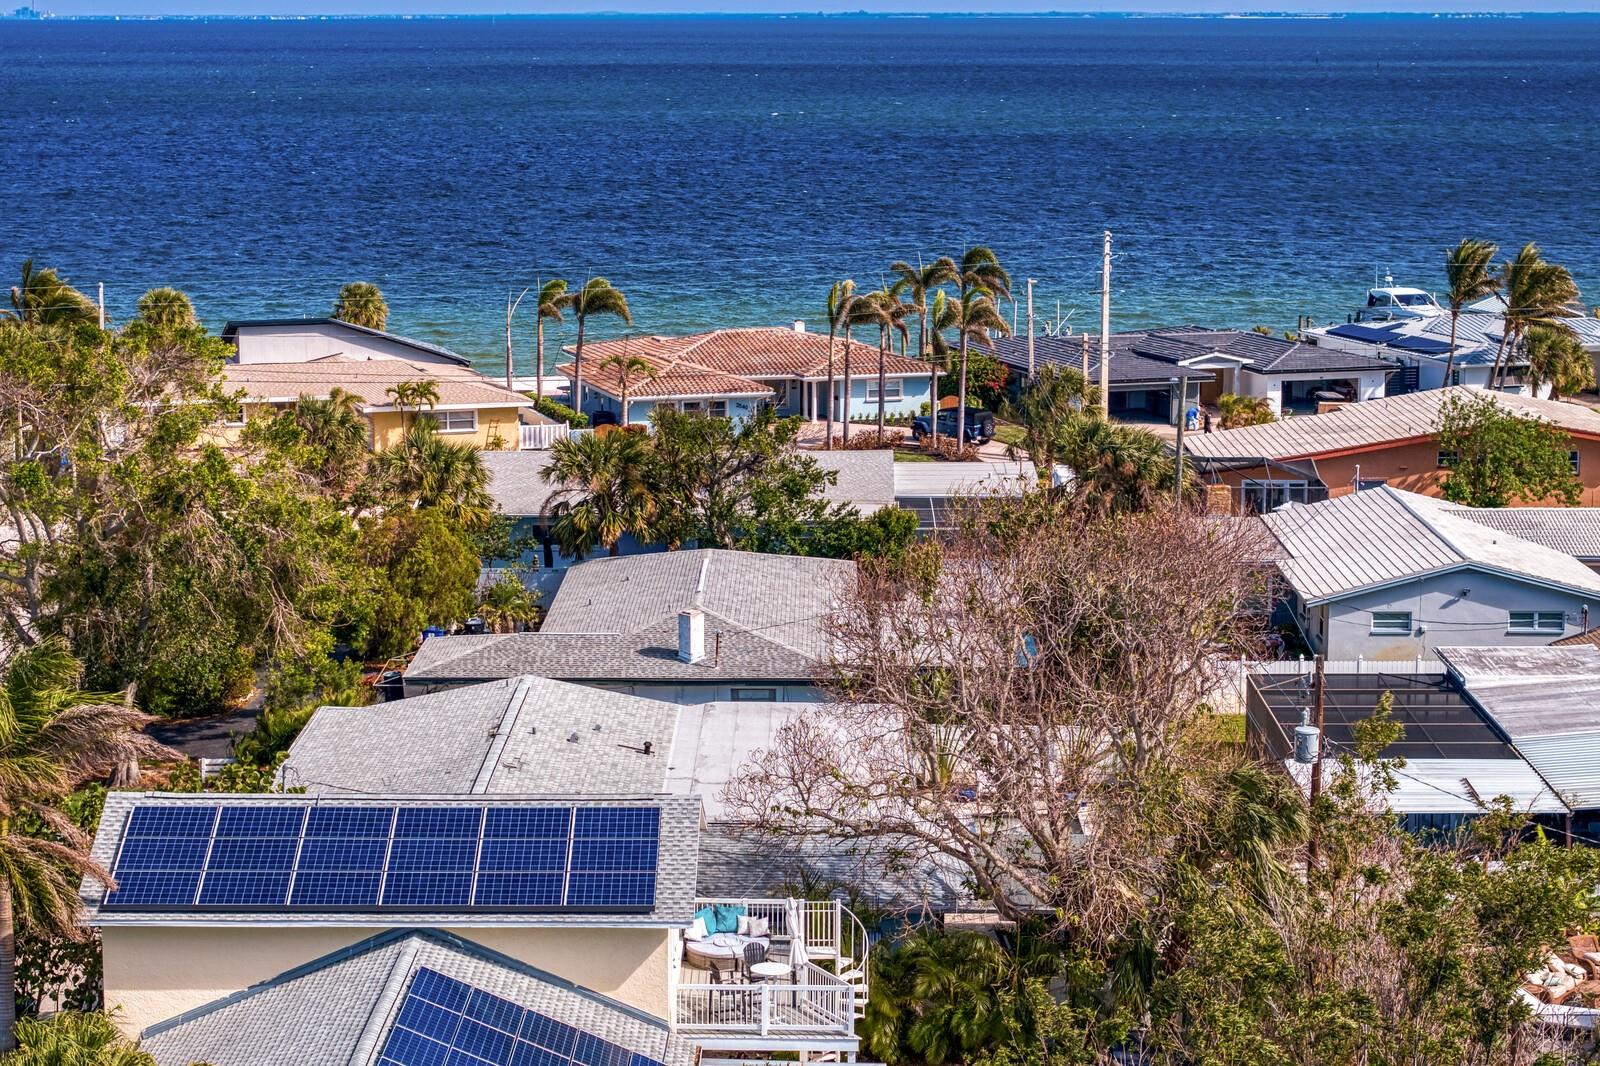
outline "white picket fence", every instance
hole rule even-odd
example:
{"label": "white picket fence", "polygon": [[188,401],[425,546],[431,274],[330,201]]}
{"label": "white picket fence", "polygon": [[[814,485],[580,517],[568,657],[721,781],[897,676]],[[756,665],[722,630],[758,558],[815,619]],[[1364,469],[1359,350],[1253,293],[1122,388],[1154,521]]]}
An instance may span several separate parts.
{"label": "white picket fence", "polygon": [[570,435],[570,427],[567,422],[547,424],[520,425],[519,450],[548,450],[557,441]]}

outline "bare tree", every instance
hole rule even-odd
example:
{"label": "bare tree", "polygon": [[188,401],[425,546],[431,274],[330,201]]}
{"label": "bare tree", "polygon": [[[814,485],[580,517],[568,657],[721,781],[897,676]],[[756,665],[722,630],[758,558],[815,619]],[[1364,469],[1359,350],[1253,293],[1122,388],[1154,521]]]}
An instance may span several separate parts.
{"label": "bare tree", "polygon": [[1140,915],[1169,861],[1198,829],[1187,812],[1204,806],[1217,776],[1197,768],[1191,740],[1230,664],[1227,654],[1255,637],[1244,607],[1256,590],[1251,530],[1168,509],[1102,519],[1038,493],[1021,500],[972,506],[959,533],[946,542],[923,544],[902,564],[863,559],[855,587],[842,590],[828,625],[835,651],[830,683],[835,701],[793,722],[729,784],[726,796],[743,830],[874,842],[894,863],[964,866],[976,891],[1010,918],[1050,911],[1071,916],[1077,937],[1112,938]]}

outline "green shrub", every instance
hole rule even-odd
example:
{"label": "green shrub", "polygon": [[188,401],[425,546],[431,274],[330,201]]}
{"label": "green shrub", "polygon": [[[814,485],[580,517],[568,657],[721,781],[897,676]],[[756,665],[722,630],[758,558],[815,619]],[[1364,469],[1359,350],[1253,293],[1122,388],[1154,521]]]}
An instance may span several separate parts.
{"label": "green shrub", "polygon": [[583,428],[588,426],[589,422],[588,416],[578,412],[568,406],[548,397],[536,397],[529,393],[530,397],[534,399],[533,408],[538,412],[558,422],[566,422],[573,428]]}

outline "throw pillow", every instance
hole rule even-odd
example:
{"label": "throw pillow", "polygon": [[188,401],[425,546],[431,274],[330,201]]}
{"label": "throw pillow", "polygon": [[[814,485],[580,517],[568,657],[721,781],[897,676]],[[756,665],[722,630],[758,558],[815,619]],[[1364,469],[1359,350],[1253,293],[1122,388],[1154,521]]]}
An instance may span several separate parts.
{"label": "throw pillow", "polygon": [[1592,962],[1600,963],[1600,951],[1595,952],[1590,952],[1584,953],[1584,958]]}
{"label": "throw pillow", "polygon": [[1546,960],[1546,967],[1554,974],[1564,974],[1564,964],[1557,954],[1550,954]]}
{"label": "throw pillow", "polygon": [[703,919],[697,916],[690,924],[684,935],[686,940],[693,941],[700,941],[705,939],[708,935],[708,931]]}
{"label": "throw pillow", "polygon": [[713,933],[717,931],[717,925],[716,912],[713,906],[708,905],[695,912],[694,918],[701,920],[708,934]]}
{"label": "throw pillow", "polygon": [[736,933],[741,936],[750,936],[749,928],[752,919],[743,915],[738,918]]}
{"label": "throw pillow", "polygon": [[738,918],[747,912],[746,906],[742,904],[716,904],[713,908],[715,912],[716,931],[721,932],[738,933]]}
{"label": "throw pillow", "polygon": [[769,936],[770,928],[770,920],[766,918],[754,917],[748,919],[748,935],[753,938],[764,938]]}

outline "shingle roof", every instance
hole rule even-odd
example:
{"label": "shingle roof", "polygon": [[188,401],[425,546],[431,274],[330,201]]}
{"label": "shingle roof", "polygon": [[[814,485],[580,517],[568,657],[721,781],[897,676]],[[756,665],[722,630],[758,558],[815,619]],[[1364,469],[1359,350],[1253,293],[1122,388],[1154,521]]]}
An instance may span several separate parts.
{"label": "shingle roof", "polygon": [[462,366],[471,365],[468,359],[444,347],[397,334],[328,317],[231,320],[225,323],[220,335],[224,340],[234,340],[240,328],[288,327],[322,325],[332,325],[407,346],[423,352],[450,360]]}
{"label": "shingle roof", "polygon": [[1600,560],[1600,507],[1526,507],[1484,508],[1454,507],[1450,513],[1474,522],[1562,552],[1583,560]]}
{"label": "shingle roof", "polygon": [[[629,396],[638,398],[671,397],[766,395],[772,390],[758,379],[791,378],[814,379],[827,377],[829,360],[828,336],[778,327],[728,328],[678,337],[654,336],[628,337],[585,344],[584,381],[614,396],[620,394],[620,375],[616,369],[599,365],[612,354],[640,357],[656,370],[656,378],[630,381]],[[852,339],[850,346],[853,379],[862,380],[877,376],[878,347]],[[892,354],[885,359],[885,373],[890,376],[928,375],[927,363]],[[845,344],[842,337],[833,341],[834,372],[842,375]],[[557,368],[572,377],[571,364]]]}
{"label": "shingle roof", "polygon": [[108,795],[90,854],[95,861],[112,870],[128,819],[136,806],[218,806],[296,807],[358,804],[415,807],[510,805],[537,807],[586,805],[655,807],[661,811],[655,903],[650,911],[641,913],[494,911],[354,911],[287,909],[265,912],[192,908],[179,911],[100,910],[106,890],[99,881],[85,877],[79,889],[88,925],[273,925],[458,927],[462,925],[586,927],[605,926],[665,927],[687,923],[692,915],[701,811],[698,797],[608,798],[602,801],[540,796],[463,797],[458,795],[365,795],[358,797],[300,794],[150,793],[118,791]]}
{"label": "shingle roof", "polygon": [[283,782],[315,793],[532,794],[583,796],[663,793],[678,711],[677,705],[543,678],[523,677],[445,690],[365,707],[320,707],[295,740],[280,775]]}
{"label": "shingle roof", "polygon": [[162,1066],[184,1066],[197,1061],[219,1066],[373,1066],[417,971],[423,967],[550,1017],[669,1066],[689,1066],[694,1057],[692,1045],[671,1033],[665,1023],[633,1008],[450,933],[401,929],[379,934],[257,985],[146,1029],[140,1044]]}
{"label": "shingle roof", "polygon": [[490,477],[488,490],[503,514],[517,517],[542,515],[550,497],[560,489],[560,485],[546,482],[541,475],[551,462],[551,451],[530,449],[518,451],[485,451],[478,454]]}
{"label": "shingle roof", "polygon": [[[1112,355],[1107,377],[1112,386],[1148,385],[1164,384],[1177,374],[1177,367],[1170,361],[1133,351],[1134,345],[1145,338],[1144,334],[1112,335],[1110,348]],[[1081,370],[1084,347],[1084,333],[1070,336],[1034,337],[1036,365],[1053,365]],[[1027,337],[992,338],[986,343],[995,357],[1014,370],[1027,371]],[[1100,347],[1098,337],[1087,336],[1091,381],[1098,381]],[[1216,375],[1210,371],[1192,368],[1186,372],[1191,382],[1211,381]]]}
{"label": "shingle roof", "polygon": [[337,355],[314,360],[288,363],[228,363],[222,369],[222,382],[227,391],[242,390],[250,402],[293,402],[303,396],[326,398],[334,387],[354,395],[364,408],[393,409],[394,403],[387,390],[404,382],[423,380],[435,382],[439,395],[435,407],[470,406],[524,406],[531,402],[525,395],[506,388],[469,369],[397,359],[356,360]]}
{"label": "shingle roof", "polygon": [[1312,604],[1446,569],[1470,566],[1584,593],[1600,593],[1600,576],[1569,555],[1484,527],[1452,514],[1450,504],[1385,486],[1306,505],[1290,506],[1263,516],[1263,520],[1290,556],[1278,565],[1297,593]]}
{"label": "shingle roof", "polygon": [[814,837],[784,839],[744,834],[727,825],[715,825],[703,831],[698,889],[701,897],[720,898],[770,897],[801,893],[803,884],[839,885],[853,890],[873,905],[887,909],[913,912],[926,908],[943,911],[973,900],[975,893],[967,884],[970,875],[954,860],[923,856],[916,857],[884,840],[848,841]]}
{"label": "shingle roof", "polygon": [[[1247,331],[1182,326],[1112,335],[1110,348],[1112,353],[1109,377],[1113,384],[1167,381],[1183,363],[1224,357],[1258,374],[1393,370],[1392,362]],[[1035,360],[1081,368],[1084,334],[1067,337],[1034,337]],[[990,342],[998,358],[1015,368],[1026,368],[1027,337],[996,338]],[[1099,338],[1088,337],[1092,378],[1098,373]],[[1209,380],[1214,374],[1192,367],[1187,374],[1193,380]]]}
{"label": "shingle roof", "polygon": [[[1266,424],[1192,435],[1184,440],[1188,455],[1217,458],[1256,458],[1284,460],[1379,448],[1399,442],[1426,439],[1434,434],[1442,405],[1448,397],[1475,398],[1492,394],[1467,386],[1455,386],[1349,404],[1328,413],[1292,417]],[[1498,392],[1492,397],[1501,407],[1519,416],[1544,419],[1573,432],[1600,439],[1600,413],[1583,405]]]}

